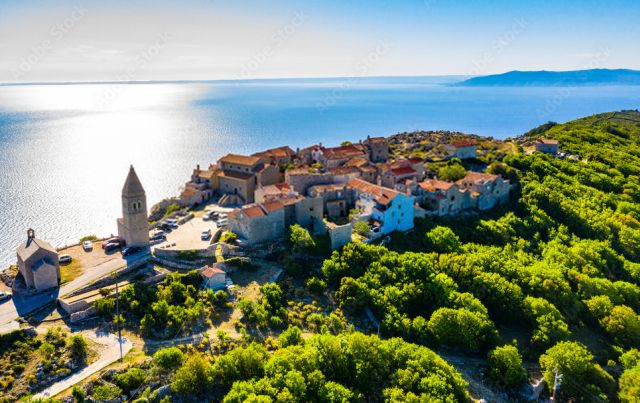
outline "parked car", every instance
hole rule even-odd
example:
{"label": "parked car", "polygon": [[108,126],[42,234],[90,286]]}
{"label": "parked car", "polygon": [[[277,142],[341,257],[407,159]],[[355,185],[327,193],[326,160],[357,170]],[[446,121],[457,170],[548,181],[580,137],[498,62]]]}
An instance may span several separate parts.
{"label": "parked car", "polygon": [[157,227],[157,228],[166,232],[172,232],[170,231],[174,228],[172,226],[167,223],[160,223]]}
{"label": "parked car", "polygon": [[177,220],[173,219],[166,219],[165,222],[172,228],[178,228],[178,224]]}
{"label": "parked car", "polygon": [[72,259],[71,255],[65,254],[59,256],[59,263],[69,263],[73,260]]}
{"label": "parked car", "polygon": [[222,218],[217,221],[217,226],[220,227],[226,227],[228,224],[228,219],[226,218]]}
{"label": "parked car", "polygon": [[119,237],[113,237],[108,239],[107,239],[102,242],[101,246],[104,250],[108,244],[115,244],[119,245],[123,242],[122,241]]}
{"label": "parked car", "polygon": [[104,252],[109,252],[117,249],[121,246],[119,242],[117,243],[113,242],[115,243],[108,243],[102,248],[106,251]]}
{"label": "parked car", "polygon": [[212,234],[210,229],[208,229],[203,231],[202,231],[201,235],[201,239],[204,240],[208,240],[211,236]]}
{"label": "parked car", "polygon": [[154,241],[165,240],[166,238],[166,234],[162,233],[157,233],[159,234],[155,234],[150,237],[150,241]]}
{"label": "parked car", "polygon": [[202,218],[204,221],[211,220],[212,218],[212,212],[205,212],[202,217]]}
{"label": "parked car", "polygon": [[128,247],[122,250],[122,255],[125,256],[129,256],[139,252],[143,250],[143,248],[142,247],[134,246],[132,247]]}
{"label": "parked car", "polygon": [[162,230],[154,230],[151,235],[151,237],[164,236],[166,236],[165,232]]}
{"label": "parked car", "polygon": [[0,302],[4,302],[12,298],[12,294],[7,292],[0,292]]}
{"label": "parked car", "polygon": [[93,248],[93,242],[87,240],[82,243],[83,249],[86,251],[91,251]]}

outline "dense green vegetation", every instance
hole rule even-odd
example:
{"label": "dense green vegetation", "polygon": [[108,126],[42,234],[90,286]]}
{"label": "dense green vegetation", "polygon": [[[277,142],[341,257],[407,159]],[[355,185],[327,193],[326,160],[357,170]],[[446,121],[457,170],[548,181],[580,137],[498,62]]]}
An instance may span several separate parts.
{"label": "dense green vegetation", "polygon": [[[263,283],[258,294],[239,298],[236,305],[243,315],[234,323],[239,334],[232,337],[219,329],[216,341],[207,338],[196,346],[172,347],[158,351],[146,363],[123,369],[96,383],[92,393],[106,399],[124,394],[139,401],[310,402],[390,401],[394,402],[469,401],[468,383],[445,359],[457,365],[467,360],[480,369],[481,384],[509,402],[526,400],[528,377],[545,378],[548,395],[557,373],[562,375],[558,401],[640,401],[640,147],[640,112],[627,112],[589,117],[565,124],[546,124],[517,139],[513,154],[480,155],[474,164],[487,163],[487,171],[509,178],[514,186],[510,204],[489,211],[463,217],[418,220],[412,232],[394,235],[382,246],[353,242],[318,263],[326,251],[322,242],[297,225],[290,228],[287,250],[280,257],[288,276],[278,283]],[[225,295],[199,289],[200,279],[196,273],[171,274],[157,288],[136,282],[121,293],[124,321],[146,336],[168,337],[201,329],[227,305]],[[541,135],[558,139],[568,158],[521,152]],[[454,179],[465,173],[461,163],[454,161],[437,165],[440,176]],[[113,301],[106,297],[96,305],[100,313],[113,320]],[[239,270],[253,271],[245,257],[227,261]],[[358,331],[380,333],[380,337],[366,335]]]}
{"label": "dense green vegetation", "polygon": [[[615,399],[615,385],[612,377],[593,361],[594,353],[602,363],[618,359],[623,350],[640,345],[640,131],[640,113],[628,112],[595,116],[561,125],[547,125],[530,133],[558,139],[563,150],[580,157],[563,159],[541,154],[514,154],[492,164],[489,169],[515,181],[516,191],[512,205],[487,215],[465,220],[447,219],[419,222],[411,234],[396,234],[387,248],[361,244],[350,244],[323,263],[323,272],[340,306],[354,316],[369,308],[379,320],[384,334],[435,347],[445,345],[467,353],[484,353],[500,342],[499,327],[527,334],[520,342],[526,359],[534,362],[539,356],[543,368],[561,360],[564,355],[580,360],[581,372],[566,371],[566,385],[580,385],[561,389],[562,396],[589,400],[596,398]],[[637,379],[637,370],[628,369],[624,379]],[[634,389],[626,385],[626,393]]]}
{"label": "dense green vegetation", "polygon": [[115,300],[111,297],[102,298],[95,303],[96,310],[107,319],[115,321],[119,320],[127,326],[138,327],[141,334],[146,337],[165,338],[170,338],[192,333],[207,327],[213,319],[219,318],[227,307],[227,294],[223,291],[215,292],[209,289],[201,289],[202,280],[200,274],[195,270],[184,274],[176,273],[170,273],[159,286],[153,286],[143,282],[137,282],[126,287],[120,292],[119,299],[121,314],[121,318],[115,318]]}

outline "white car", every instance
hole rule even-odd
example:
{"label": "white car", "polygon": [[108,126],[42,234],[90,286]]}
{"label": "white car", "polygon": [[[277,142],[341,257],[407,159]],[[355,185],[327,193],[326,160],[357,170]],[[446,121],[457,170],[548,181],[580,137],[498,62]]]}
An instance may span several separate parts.
{"label": "white car", "polygon": [[201,240],[208,240],[211,236],[211,230],[209,229],[202,231],[201,236]]}
{"label": "white car", "polygon": [[93,249],[93,245],[92,241],[87,241],[89,240],[82,242],[83,249],[86,251],[91,251]]}
{"label": "white car", "polygon": [[65,254],[59,256],[59,263],[69,263],[73,260],[72,259],[71,255]]}

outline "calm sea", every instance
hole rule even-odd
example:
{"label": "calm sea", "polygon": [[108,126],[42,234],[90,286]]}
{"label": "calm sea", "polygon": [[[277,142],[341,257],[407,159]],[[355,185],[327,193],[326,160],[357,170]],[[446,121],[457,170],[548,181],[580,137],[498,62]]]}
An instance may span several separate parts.
{"label": "calm sea", "polygon": [[500,138],[517,135],[548,120],[562,122],[598,112],[640,108],[639,87],[460,88],[447,85],[453,78],[377,78],[367,79],[270,80],[238,83],[228,82],[0,86],[0,267],[15,263],[15,247],[26,237],[26,229],[33,227],[37,235],[57,246],[73,243],[86,234],[108,235],[116,232],[116,218],[120,212],[120,192],[129,164],[134,165],[146,189],[150,205],[166,196],[176,194],[196,164],[206,165],[228,152],[249,153],[286,144],[296,148],[320,142],[331,146],[345,140],[357,140],[368,136],[387,136],[401,131],[441,129],[455,130]]}

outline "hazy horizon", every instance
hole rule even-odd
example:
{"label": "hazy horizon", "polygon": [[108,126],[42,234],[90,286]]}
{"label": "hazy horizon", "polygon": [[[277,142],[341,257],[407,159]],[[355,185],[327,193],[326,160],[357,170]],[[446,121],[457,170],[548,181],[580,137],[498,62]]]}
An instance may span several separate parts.
{"label": "hazy horizon", "polygon": [[640,69],[640,54],[630,51],[640,36],[640,7],[630,0],[608,2],[571,0],[560,3],[547,1],[526,4],[497,0],[482,2],[443,2],[435,0],[408,0],[391,4],[381,1],[311,1],[302,3],[286,0],[265,3],[255,0],[247,0],[230,4],[213,0],[195,0],[187,2],[138,0],[130,2],[118,0],[104,4],[96,0],[75,1],[23,2],[7,0],[0,7],[0,83],[179,81],[186,80],[197,81],[296,78],[477,76],[502,73],[514,70],[529,71],[547,70],[562,71],[596,68],[617,68]]}

